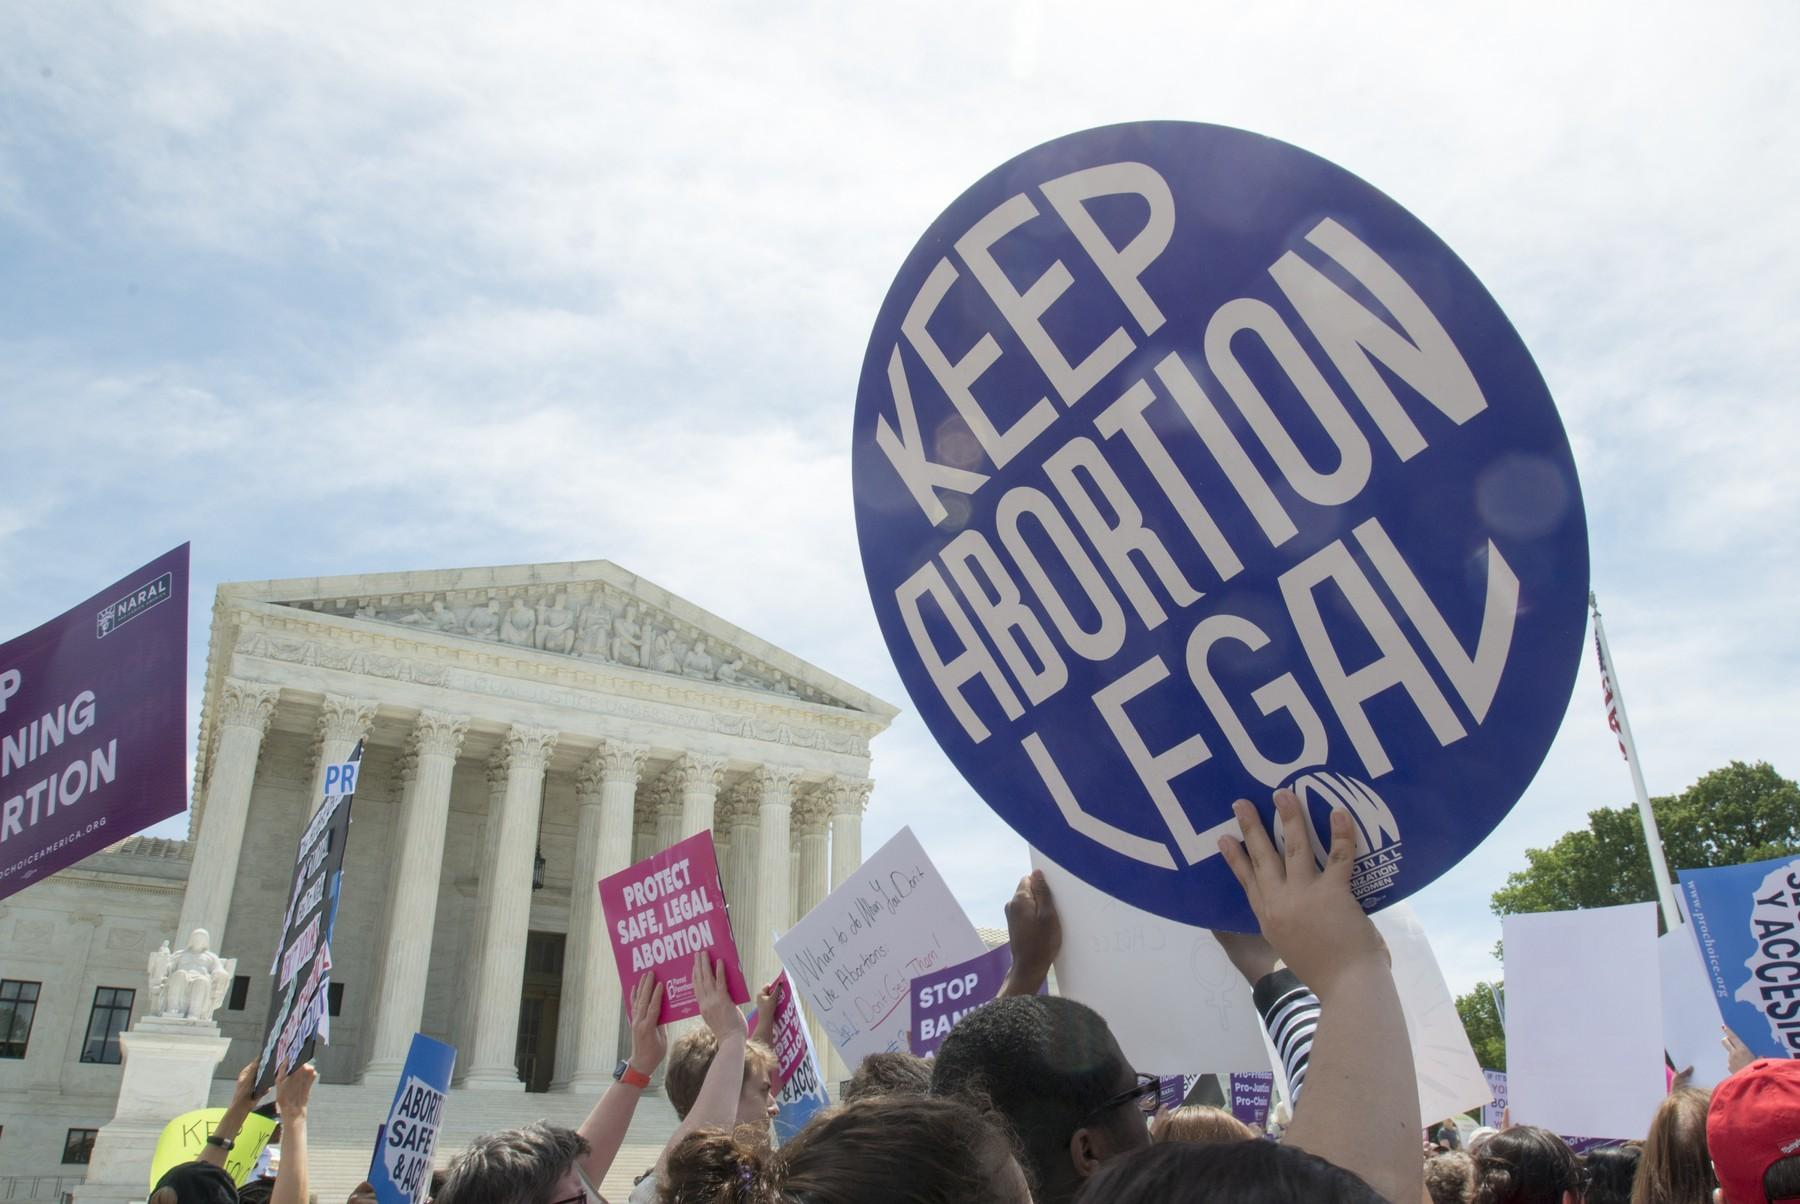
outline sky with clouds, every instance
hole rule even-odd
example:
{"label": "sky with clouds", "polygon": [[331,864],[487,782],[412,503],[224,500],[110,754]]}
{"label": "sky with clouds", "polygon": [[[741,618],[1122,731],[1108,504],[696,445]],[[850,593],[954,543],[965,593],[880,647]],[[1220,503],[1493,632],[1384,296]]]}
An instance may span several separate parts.
{"label": "sky with clouds", "polygon": [[[1297,4],[538,5],[167,2],[110,5],[19,0],[0,9],[0,635],[29,628],[178,541],[193,540],[196,647],[219,581],[605,557],[900,705],[907,701],[876,630],[857,559],[849,490],[850,406],[870,323],[901,259],[940,209],[992,166],[1051,136],[1115,121],[1168,117],[1235,125],[1293,142],[1345,166],[1409,207],[1480,274],[1536,355],[1573,440],[1588,512],[1595,574],[1653,793],[1673,792],[1734,757],[1800,772],[1800,526],[1800,256],[1790,227],[1800,186],[1800,6]],[[1494,972],[1488,896],[1534,847],[1631,795],[1585,661],[1561,735],[1524,800],[1473,856],[1416,900],[1455,988]],[[1026,851],[965,786],[910,711],[876,745],[868,846],[910,822],[980,923],[994,923]]]}

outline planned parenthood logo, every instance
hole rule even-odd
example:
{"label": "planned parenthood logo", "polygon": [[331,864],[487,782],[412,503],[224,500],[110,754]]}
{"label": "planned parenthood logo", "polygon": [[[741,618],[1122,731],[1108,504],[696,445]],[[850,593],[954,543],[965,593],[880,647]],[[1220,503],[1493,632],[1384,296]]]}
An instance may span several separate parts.
{"label": "planned parenthood logo", "polygon": [[113,631],[172,596],[172,574],[164,573],[149,583],[133,588],[99,611],[96,617],[96,638],[104,638]]}
{"label": "planned parenthood logo", "polygon": [[1189,924],[1249,931],[1255,922],[1218,849],[1238,797],[1270,810],[1273,790],[1291,784],[1320,823],[1330,809],[1347,810],[1358,832],[1357,893],[1370,910],[1416,892],[1477,846],[1523,793],[1546,753],[1572,689],[1585,634],[1588,549],[1579,481],[1555,405],[1525,346],[1480,281],[1427,227],[1369,184],[1311,153],[1239,129],[1152,121],[1075,133],[1024,153],[982,178],[937,218],[903,264],[876,319],[859,382],[853,445],[854,497],[864,572],[884,638],[921,717],[980,797],[1048,858],[1113,896]]}

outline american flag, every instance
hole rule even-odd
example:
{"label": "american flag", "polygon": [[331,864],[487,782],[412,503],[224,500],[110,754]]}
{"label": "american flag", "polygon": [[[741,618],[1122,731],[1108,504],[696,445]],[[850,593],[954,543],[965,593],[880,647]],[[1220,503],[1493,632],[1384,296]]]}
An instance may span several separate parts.
{"label": "american flag", "polygon": [[1621,729],[1611,669],[1597,629],[1594,642],[1599,663],[1604,702],[1608,725],[1618,740],[1621,756],[1629,760]]}

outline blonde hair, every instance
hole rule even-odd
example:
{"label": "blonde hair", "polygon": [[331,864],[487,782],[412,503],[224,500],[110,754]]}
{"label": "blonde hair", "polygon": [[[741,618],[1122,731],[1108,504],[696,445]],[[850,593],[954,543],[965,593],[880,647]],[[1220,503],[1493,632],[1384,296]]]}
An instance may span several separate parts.
{"label": "blonde hair", "polygon": [[1256,1139],[1259,1135],[1254,1129],[1228,1112],[1216,1107],[1188,1105],[1159,1114],[1152,1123],[1151,1134],[1154,1143],[1179,1142],[1202,1144],[1222,1144]]}
{"label": "blonde hair", "polygon": [[[702,1028],[678,1038],[670,1053],[665,1080],[665,1091],[679,1118],[685,1118],[695,1102],[717,1049],[717,1039],[710,1029]],[[773,1050],[758,1042],[748,1042],[744,1057],[746,1076],[753,1067],[761,1067],[773,1081],[778,1067],[778,1060]]]}

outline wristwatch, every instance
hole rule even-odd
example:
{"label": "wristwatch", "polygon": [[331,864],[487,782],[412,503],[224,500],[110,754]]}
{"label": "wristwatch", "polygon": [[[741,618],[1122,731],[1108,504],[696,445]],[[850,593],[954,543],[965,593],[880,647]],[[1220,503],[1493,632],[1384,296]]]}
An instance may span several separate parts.
{"label": "wristwatch", "polygon": [[234,1147],[234,1139],[223,1137],[214,1132],[205,1138],[205,1144],[217,1147],[229,1153]]}
{"label": "wristwatch", "polygon": [[621,1060],[617,1064],[613,1073],[614,1080],[633,1087],[642,1088],[648,1087],[651,1081],[650,1076],[642,1073],[632,1068],[627,1060]]}

